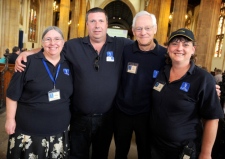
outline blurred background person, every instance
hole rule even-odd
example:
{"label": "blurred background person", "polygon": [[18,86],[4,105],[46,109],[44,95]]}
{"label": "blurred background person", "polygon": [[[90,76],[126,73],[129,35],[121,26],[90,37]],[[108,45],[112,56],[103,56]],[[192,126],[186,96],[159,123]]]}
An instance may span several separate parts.
{"label": "blurred background person", "polygon": [[216,69],[215,72],[215,76],[214,77],[217,84],[219,84],[219,82],[222,82],[222,70],[220,69]]}
{"label": "blurred background person", "polygon": [[12,52],[9,57],[8,63],[13,64],[15,64],[15,61],[20,53],[20,48],[16,46],[14,46],[12,50]]}

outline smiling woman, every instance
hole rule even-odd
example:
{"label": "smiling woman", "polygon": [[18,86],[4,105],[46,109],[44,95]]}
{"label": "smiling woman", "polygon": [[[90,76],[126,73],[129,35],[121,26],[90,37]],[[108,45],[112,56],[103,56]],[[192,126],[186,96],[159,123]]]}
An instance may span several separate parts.
{"label": "smiling woman", "polygon": [[[151,121],[154,143],[152,150],[152,158],[162,159],[188,158],[194,159],[203,158],[211,158],[212,147],[215,141],[219,118],[223,118],[224,115],[217,94],[215,85],[216,85],[215,81],[209,73],[195,65],[194,61],[195,59],[194,52],[195,54],[195,40],[193,32],[185,28],[181,28],[172,33],[171,34],[168,41],[168,51],[167,60],[168,64],[164,68],[158,75],[155,82],[152,95],[153,101],[151,116]],[[168,158],[168,153],[170,157]]]}
{"label": "smiling woman", "polygon": [[60,58],[60,54],[62,50],[64,44],[63,35],[61,31],[58,27],[52,26],[48,28],[47,28],[43,34],[42,37],[42,41],[43,53],[46,59],[48,59],[55,67],[58,62],[59,62]]}
{"label": "smiling woman", "polygon": [[72,78],[68,62],[65,60],[64,56],[61,52],[64,44],[63,35],[60,29],[54,26],[49,26],[44,32],[42,36],[42,43],[43,49],[36,54],[28,57],[25,71],[21,73],[19,72],[14,73],[14,74],[7,90],[6,107],[6,119],[5,130],[9,135],[7,158],[19,158],[23,159],[30,158],[54,158],[61,158],[65,159],[69,158],[69,138],[68,134],[70,118],[70,97],[73,91],[72,82]]}

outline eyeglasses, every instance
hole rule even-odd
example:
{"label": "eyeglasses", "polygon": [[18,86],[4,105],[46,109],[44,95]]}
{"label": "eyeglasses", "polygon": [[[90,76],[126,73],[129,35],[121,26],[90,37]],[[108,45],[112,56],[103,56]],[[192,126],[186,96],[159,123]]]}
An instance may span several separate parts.
{"label": "eyeglasses", "polygon": [[134,30],[137,32],[141,32],[143,29],[147,32],[151,31],[153,29],[154,25],[152,26],[149,27],[149,26],[142,28],[144,27],[136,27]]}
{"label": "eyeglasses", "polygon": [[56,38],[52,39],[50,38],[46,38],[42,40],[43,42],[48,43],[53,42],[57,43],[61,41],[62,40],[64,39],[60,38]]}
{"label": "eyeglasses", "polygon": [[99,63],[100,57],[98,55],[95,59],[94,64],[94,68],[97,72],[99,69]]}

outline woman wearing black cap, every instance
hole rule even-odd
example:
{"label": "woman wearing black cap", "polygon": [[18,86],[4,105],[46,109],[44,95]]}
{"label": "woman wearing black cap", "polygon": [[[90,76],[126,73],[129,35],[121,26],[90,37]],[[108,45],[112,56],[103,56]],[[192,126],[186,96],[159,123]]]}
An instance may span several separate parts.
{"label": "woman wearing black cap", "polygon": [[209,73],[195,65],[195,40],[192,31],[184,28],[181,28],[171,34],[168,41],[168,54],[167,61],[168,65],[159,73],[154,85],[153,92],[152,118],[151,123],[154,141],[152,151],[152,159],[211,159],[211,152],[216,136],[218,124],[218,119],[224,117],[216,91],[215,86],[215,81]]}

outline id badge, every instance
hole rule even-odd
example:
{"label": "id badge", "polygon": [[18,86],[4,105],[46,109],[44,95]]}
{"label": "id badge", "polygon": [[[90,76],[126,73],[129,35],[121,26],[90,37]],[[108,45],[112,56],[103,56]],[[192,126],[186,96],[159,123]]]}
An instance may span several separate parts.
{"label": "id badge", "polygon": [[113,51],[107,51],[107,55],[106,60],[108,62],[114,62],[114,58]]}
{"label": "id badge", "polygon": [[161,91],[165,84],[157,82],[156,82],[153,88],[155,90],[159,92]]}
{"label": "id badge", "polygon": [[48,97],[49,101],[53,101],[61,99],[60,98],[60,90],[56,89],[54,89],[48,92]]}
{"label": "id badge", "polygon": [[134,63],[128,62],[127,71],[129,73],[131,73],[136,74],[137,72],[138,67],[138,63]]}

